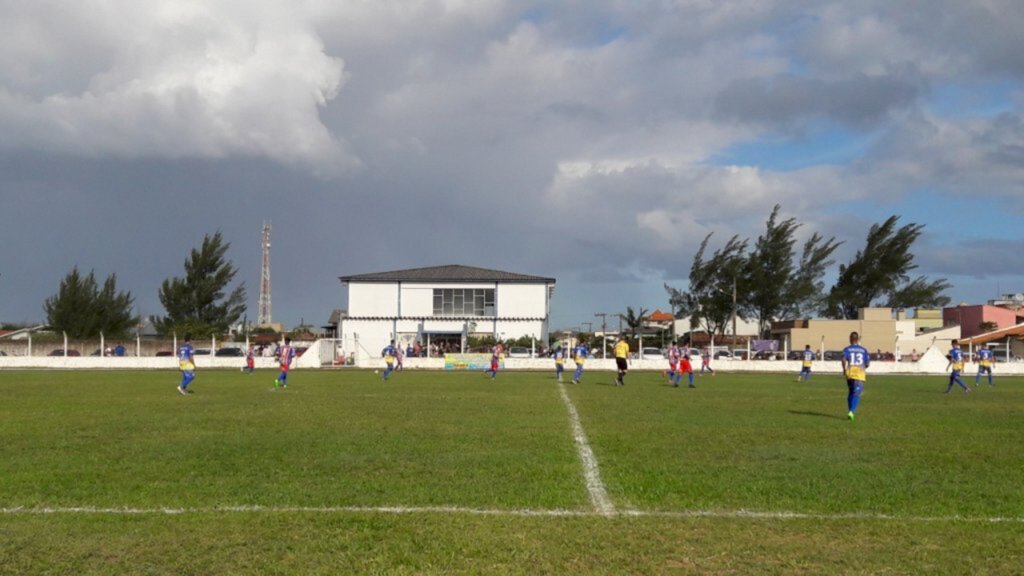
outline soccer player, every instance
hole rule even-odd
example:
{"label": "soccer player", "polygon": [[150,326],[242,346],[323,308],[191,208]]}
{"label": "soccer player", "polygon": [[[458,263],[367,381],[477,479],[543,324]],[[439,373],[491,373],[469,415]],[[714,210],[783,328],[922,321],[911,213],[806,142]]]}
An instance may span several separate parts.
{"label": "soccer player", "polygon": [[947,357],[948,360],[947,369],[951,369],[949,381],[947,388],[944,393],[948,394],[952,389],[954,384],[958,384],[965,392],[970,392],[970,388],[961,380],[960,375],[963,368],[963,355],[959,345],[958,340],[953,340],[951,349]]}
{"label": "soccer player", "polygon": [[711,356],[711,352],[710,347],[705,346],[702,351],[701,357],[702,359],[702,363],[701,374],[703,375],[706,370],[714,376],[716,372],[710,367]]}
{"label": "soccer player", "polygon": [[383,348],[381,354],[387,364],[383,375],[383,380],[387,381],[390,375],[394,370],[396,350],[394,340],[391,340],[389,344]]}
{"label": "soccer player", "polygon": [[983,373],[987,373],[988,383],[990,386],[994,386],[993,380],[992,367],[994,361],[994,357],[991,349],[984,347],[979,349],[976,355],[979,367],[975,383],[976,387],[980,383],[980,379]]}
{"label": "soccer player", "polygon": [[674,387],[678,387],[682,377],[682,374],[687,374],[689,388],[695,388],[694,379],[694,373],[690,359],[688,346],[685,346],[680,357],[679,369],[674,382]]}
{"label": "soccer player", "polygon": [[849,339],[850,345],[843,349],[841,364],[848,386],[848,420],[855,421],[855,415],[866,378],[866,370],[871,362],[868,351],[859,344],[859,333],[851,332]]}
{"label": "soccer player", "polygon": [[799,382],[809,380],[811,373],[811,369],[813,361],[816,360],[816,354],[811,349],[810,345],[806,345],[802,355],[802,368],[797,380]]}
{"label": "soccer player", "polygon": [[403,351],[401,345],[395,347],[395,351],[396,365],[395,370],[400,371],[404,369],[403,362]]}
{"label": "soccer player", "polygon": [[285,343],[279,350],[279,362],[281,370],[279,377],[274,382],[276,388],[287,388],[287,378],[289,369],[292,362],[296,356],[296,351],[291,345],[291,337],[285,337]]}
{"label": "soccer player", "polygon": [[589,348],[581,339],[573,351],[573,357],[576,367],[575,373],[572,381],[574,384],[578,384],[582,376],[584,368],[584,364],[589,354]]}
{"label": "soccer player", "polygon": [[566,353],[559,344],[551,355],[555,361],[556,377],[560,383],[562,380],[562,373],[564,372],[564,368]]}
{"label": "soccer player", "polygon": [[195,378],[194,350],[191,341],[191,335],[186,333],[182,344],[177,351],[177,355],[179,362],[179,368],[182,373],[182,379],[177,389],[181,395],[186,395],[193,392],[187,388]]}
{"label": "soccer player", "polygon": [[246,359],[246,365],[244,369],[250,376],[254,371],[254,366],[255,352],[254,348],[250,346],[247,350]]}
{"label": "soccer player", "polygon": [[492,348],[492,356],[490,362],[490,369],[485,371],[484,374],[490,373],[492,380],[496,378],[496,375],[499,368],[501,356],[503,352],[503,348],[501,343],[496,343]]}
{"label": "soccer player", "polygon": [[629,346],[624,336],[620,335],[617,342],[614,347],[614,352],[618,374],[616,380],[616,386],[624,386],[624,378],[628,370],[628,362]]}
{"label": "soccer player", "polygon": [[668,351],[667,357],[669,366],[669,370],[662,373],[663,377],[667,376],[670,382],[674,382],[676,378],[676,374],[678,370],[678,366],[680,358],[680,351],[677,342],[673,341]]}

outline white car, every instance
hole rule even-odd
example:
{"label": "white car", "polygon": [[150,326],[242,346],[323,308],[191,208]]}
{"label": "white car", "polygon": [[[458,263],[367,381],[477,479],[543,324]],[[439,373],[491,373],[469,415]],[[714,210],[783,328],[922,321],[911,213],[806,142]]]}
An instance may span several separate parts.
{"label": "white car", "polygon": [[519,346],[512,346],[508,348],[507,357],[512,358],[531,358],[532,356],[530,348]]}

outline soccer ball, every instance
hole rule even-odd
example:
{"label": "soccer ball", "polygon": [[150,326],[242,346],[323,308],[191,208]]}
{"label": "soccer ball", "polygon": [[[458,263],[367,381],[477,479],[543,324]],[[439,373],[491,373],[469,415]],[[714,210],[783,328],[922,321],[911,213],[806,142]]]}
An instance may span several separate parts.
{"label": "soccer ball", "polygon": [[374,372],[374,374],[379,374],[379,370],[375,369]]}

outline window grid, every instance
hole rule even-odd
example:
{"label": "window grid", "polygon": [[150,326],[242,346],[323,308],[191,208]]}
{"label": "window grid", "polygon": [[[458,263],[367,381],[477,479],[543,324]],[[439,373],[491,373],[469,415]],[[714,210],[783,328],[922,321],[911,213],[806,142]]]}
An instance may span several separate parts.
{"label": "window grid", "polygon": [[495,316],[495,289],[481,289],[433,289],[433,308],[435,316]]}

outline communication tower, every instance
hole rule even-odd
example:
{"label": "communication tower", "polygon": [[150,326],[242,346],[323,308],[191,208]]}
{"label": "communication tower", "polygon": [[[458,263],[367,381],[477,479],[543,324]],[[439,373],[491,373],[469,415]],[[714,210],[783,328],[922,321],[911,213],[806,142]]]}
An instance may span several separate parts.
{"label": "communication tower", "polygon": [[262,255],[261,274],[257,321],[259,325],[267,325],[272,322],[271,303],[270,249],[271,245],[270,241],[271,223],[264,222],[262,232]]}

